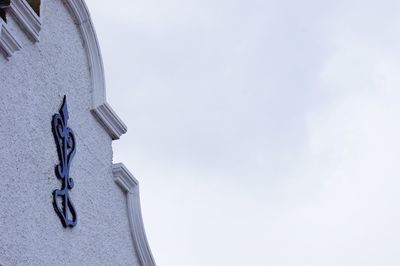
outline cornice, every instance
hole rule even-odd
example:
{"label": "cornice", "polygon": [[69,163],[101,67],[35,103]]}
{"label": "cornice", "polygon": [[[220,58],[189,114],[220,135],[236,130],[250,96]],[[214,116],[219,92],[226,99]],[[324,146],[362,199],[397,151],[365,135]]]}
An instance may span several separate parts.
{"label": "cornice", "polygon": [[113,140],[119,139],[121,135],[126,133],[127,132],[127,128],[125,124],[123,122],[118,116],[108,103],[105,103],[93,109],[92,108],[92,112],[97,119],[104,128],[106,130]]}
{"label": "cornice", "polygon": [[0,21],[0,47],[2,52],[3,52],[7,59],[11,57],[14,53],[22,48],[21,44],[17,41],[7,28],[7,27],[5,23],[6,22]]}
{"label": "cornice", "polygon": [[36,13],[26,1],[27,0],[11,0],[10,10],[12,14],[13,13],[16,18],[17,22],[21,25],[21,27],[28,36],[35,42],[39,42],[39,33],[41,29],[41,24],[40,17]]}
{"label": "cornice", "polygon": [[128,170],[123,163],[116,163],[118,164],[113,164],[113,176],[114,180],[120,187],[124,192],[131,192],[135,190],[138,187],[139,183],[135,177]]}
{"label": "cornice", "polygon": [[113,165],[113,172],[114,180],[126,194],[127,198],[128,215],[131,233],[135,248],[142,266],[154,266],[156,265],[149,246],[145,232],[142,217],[140,203],[139,189],[139,185],[137,180],[122,163],[118,163]]}

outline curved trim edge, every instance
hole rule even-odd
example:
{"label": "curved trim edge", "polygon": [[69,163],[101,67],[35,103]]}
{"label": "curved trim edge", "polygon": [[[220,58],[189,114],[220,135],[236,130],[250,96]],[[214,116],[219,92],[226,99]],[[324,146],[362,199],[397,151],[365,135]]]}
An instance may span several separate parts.
{"label": "curved trim edge", "polygon": [[106,101],[105,79],[103,63],[100,49],[96,33],[86,4],[84,0],[63,0],[67,5],[72,13],[76,23],[79,27],[82,34],[88,58],[92,80],[92,88],[93,92],[92,105],[92,113],[100,123],[113,140],[119,139],[122,134],[126,133],[127,130],[125,125],[112,109]]}
{"label": "curved trim edge", "polygon": [[145,232],[141,211],[140,203],[139,188],[139,184],[137,180],[122,163],[113,164],[113,176],[114,180],[126,194],[127,200],[127,205],[128,215],[131,233],[135,248],[142,266],[154,266],[156,265],[149,246]]}

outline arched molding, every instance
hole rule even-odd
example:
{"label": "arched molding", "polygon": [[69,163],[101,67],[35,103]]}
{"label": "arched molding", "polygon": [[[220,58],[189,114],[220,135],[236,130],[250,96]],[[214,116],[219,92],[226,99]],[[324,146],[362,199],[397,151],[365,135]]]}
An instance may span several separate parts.
{"label": "arched molding", "polygon": [[104,69],[98,40],[90,16],[90,14],[84,0],[62,0],[67,4],[73,15],[76,23],[79,27],[81,31],[85,45],[85,47],[88,57],[92,79],[93,98],[92,99],[92,113],[104,128],[113,140],[119,139],[121,135],[127,132],[127,127],[112,109],[106,102],[105,83]]}
{"label": "arched molding", "polygon": [[[84,0],[63,0],[73,17],[81,32],[88,59],[91,74],[92,94],[92,104],[91,109],[92,113],[110,136],[114,140],[119,139],[121,135],[127,133],[127,127],[106,101],[105,84],[104,69],[99,44],[97,38],[89,12]],[[6,26],[6,12],[12,13],[21,28],[33,42],[39,42],[39,33],[41,29],[40,9],[42,2],[41,0],[13,0],[2,3],[1,7],[4,12],[4,19],[0,19],[0,49],[8,60],[14,53],[22,48],[20,44],[12,33]]]}
{"label": "arched molding", "polygon": [[122,163],[118,163],[113,165],[113,175],[115,181],[126,194],[127,206],[130,227],[131,233],[135,248],[142,266],[152,266],[156,265],[151,252],[147,239],[142,218],[140,203],[139,188],[139,184],[136,179]]}
{"label": "arched molding", "polygon": [[[118,138],[127,131],[126,126],[106,101],[104,70],[99,44],[97,38],[89,12],[84,0],[63,0],[71,11],[75,20],[81,31],[90,66],[92,81],[93,96],[92,101],[92,113],[104,128],[113,140]],[[138,182],[122,163],[112,165],[113,177],[115,181],[126,194],[127,210],[131,234],[135,249],[137,253],[142,266],[152,266],[156,265],[153,258],[147,239],[144,228],[141,211],[140,203]]]}
{"label": "arched molding", "polygon": [[[118,138],[127,131],[127,127],[117,115],[106,101],[104,70],[99,44],[97,38],[89,12],[84,0],[63,0],[64,4],[70,11],[81,32],[90,67],[92,90],[92,113],[110,136],[113,140]],[[144,228],[140,206],[139,187],[138,182],[122,163],[112,165],[112,171],[114,180],[126,194],[127,210],[131,234],[135,249],[137,253],[142,266],[152,266],[156,265],[153,258],[147,239]],[[32,8],[26,0],[15,0],[11,2],[10,8],[22,27],[34,41],[39,41],[39,33],[41,25],[39,15]],[[7,58],[12,56],[12,54],[22,48],[20,44],[13,36],[7,28],[7,23],[0,18],[0,48],[5,54]]]}
{"label": "arched molding", "polygon": [[89,61],[92,78],[93,94],[93,108],[103,104],[106,102],[105,87],[105,82],[103,64],[100,49],[95,31],[90,16],[87,6],[83,0],[64,0],[74,16],[75,22],[79,27],[81,31]]}

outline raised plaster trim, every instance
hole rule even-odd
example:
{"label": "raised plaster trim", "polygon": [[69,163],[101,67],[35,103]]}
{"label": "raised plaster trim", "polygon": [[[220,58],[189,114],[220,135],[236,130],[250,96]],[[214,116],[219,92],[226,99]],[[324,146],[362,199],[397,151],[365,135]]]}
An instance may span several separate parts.
{"label": "raised plaster trim", "polygon": [[114,180],[126,194],[127,200],[127,205],[129,221],[131,233],[135,248],[142,266],[152,266],[156,265],[151,252],[147,239],[144,228],[141,211],[140,203],[139,188],[139,184],[137,180],[122,163],[118,163],[113,165],[113,174]]}
{"label": "raised plaster trim", "polygon": [[104,104],[106,102],[104,70],[103,65],[100,49],[94,27],[90,17],[90,14],[86,5],[83,0],[63,0],[67,5],[72,12],[76,23],[79,27],[83,36],[84,44],[88,57],[92,79],[92,86],[93,92],[92,107],[93,109],[100,105]]}
{"label": "raised plaster trim", "polygon": [[13,13],[21,27],[34,42],[39,42],[39,33],[41,29],[41,23],[40,18],[32,8],[27,2],[26,0],[11,0],[10,11]]}
{"label": "raised plaster trim", "polygon": [[127,131],[127,127],[114,111],[108,103],[105,103],[93,109],[92,108],[92,112],[99,121],[103,126],[112,138],[114,140],[119,139],[121,135],[126,133]]}
{"label": "raised plaster trim", "polygon": [[92,113],[98,120],[113,140],[119,139],[122,134],[126,133],[127,129],[125,125],[119,117],[115,113],[106,101],[105,84],[104,69],[99,44],[90,16],[90,14],[84,0],[63,0],[72,12],[75,19],[75,23],[79,26],[83,37],[86,51],[88,56],[92,78],[92,87],[93,91],[92,106]]}
{"label": "raised plaster trim", "polygon": [[[104,70],[101,54],[97,38],[89,12],[84,0],[63,0],[72,13],[76,23],[79,27],[82,34],[85,47],[88,57],[92,79],[93,98],[92,99],[92,113],[113,139],[119,138],[121,134],[125,133],[127,129],[125,125],[106,102]],[[126,194],[128,216],[131,234],[135,249],[137,252],[141,266],[154,266],[155,264],[145,233],[141,212],[139,194],[138,182],[122,163],[118,164],[114,164],[112,170],[114,180]]]}
{"label": "raised plaster trim", "polygon": [[3,52],[7,59],[11,57],[16,51],[20,50],[22,46],[21,45],[14,37],[7,28],[7,27],[5,23],[6,22],[0,21],[0,47],[2,52]]}

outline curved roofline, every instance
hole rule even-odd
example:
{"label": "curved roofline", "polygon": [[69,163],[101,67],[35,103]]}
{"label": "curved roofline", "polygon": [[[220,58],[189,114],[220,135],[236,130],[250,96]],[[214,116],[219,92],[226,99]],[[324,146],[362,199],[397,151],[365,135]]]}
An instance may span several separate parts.
{"label": "curved roofline", "polygon": [[127,127],[107,103],[106,98],[105,78],[102,57],[96,33],[86,4],[84,0],[65,0],[75,19],[75,23],[79,26],[82,34],[88,58],[92,80],[92,112],[97,119],[113,140],[119,139],[121,135],[127,132]]}
{"label": "curved roofline", "polygon": [[63,0],[67,4],[73,15],[76,23],[80,28],[83,38],[88,58],[92,80],[92,112],[97,119],[111,137],[114,140],[119,139],[121,135],[127,132],[127,127],[107,103],[106,98],[105,79],[103,63],[100,49],[96,33],[86,4],[84,0]]}
{"label": "curved roofline", "polygon": [[87,53],[90,66],[90,70],[92,77],[93,96],[92,107],[95,108],[100,105],[104,104],[106,100],[105,79],[103,63],[100,49],[97,37],[90,15],[89,11],[86,4],[84,0],[64,0],[64,1],[70,9],[74,17],[75,22],[79,27],[81,31],[85,44],[85,48]]}
{"label": "curved roofline", "polygon": [[[108,104],[106,101],[106,95],[104,69],[99,45],[97,37],[90,15],[88,8],[84,0],[63,0],[72,12],[75,22],[79,27],[83,37],[85,49],[87,53],[89,62],[92,81],[93,96],[92,97],[92,113],[102,125],[113,139],[117,139],[128,130],[125,125]],[[127,201],[128,217],[133,243],[142,266],[151,266],[156,265],[146,238],[140,207],[139,197],[138,193],[130,191],[126,191],[128,195]],[[113,165],[114,179],[117,172],[124,170],[122,177],[127,180],[134,178],[122,164]],[[138,189],[136,180],[135,191]]]}
{"label": "curved roofline", "polygon": [[147,239],[145,232],[144,227],[141,211],[140,199],[139,192],[139,183],[135,177],[128,170],[123,163],[113,164],[113,176],[116,183],[120,187],[122,191],[126,193],[126,197],[128,208],[129,226],[130,224],[132,238],[136,251],[138,254],[139,260],[143,266],[151,266],[155,265],[155,264]]}

